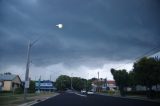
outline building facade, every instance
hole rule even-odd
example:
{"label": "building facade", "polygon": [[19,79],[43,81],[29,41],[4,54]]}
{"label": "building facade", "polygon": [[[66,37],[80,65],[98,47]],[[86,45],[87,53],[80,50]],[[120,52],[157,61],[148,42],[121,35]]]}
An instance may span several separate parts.
{"label": "building facade", "polygon": [[17,88],[21,87],[22,82],[21,81],[20,77],[17,75],[12,74],[8,73],[4,74],[0,74],[0,91],[13,91]]}
{"label": "building facade", "polygon": [[92,91],[97,92],[109,90],[115,91],[113,90],[117,89],[117,87],[115,81],[113,80],[100,79],[98,80],[94,80],[92,83]]}
{"label": "building facade", "polygon": [[51,91],[52,92],[56,90],[55,85],[56,84],[52,81],[48,80],[45,80],[41,81],[36,81],[35,84],[35,90],[38,91],[42,92],[43,91]]}

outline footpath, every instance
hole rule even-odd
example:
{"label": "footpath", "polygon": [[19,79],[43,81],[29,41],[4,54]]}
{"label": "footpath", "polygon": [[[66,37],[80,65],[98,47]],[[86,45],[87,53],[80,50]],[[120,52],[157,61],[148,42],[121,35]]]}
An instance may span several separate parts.
{"label": "footpath", "polygon": [[56,96],[60,94],[57,93],[53,93],[55,94],[42,95],[37,96],[29,98],[33,100],[34,101],[24,103],[17,106],[30,106],[40,102],[44,101],[48,99]]}

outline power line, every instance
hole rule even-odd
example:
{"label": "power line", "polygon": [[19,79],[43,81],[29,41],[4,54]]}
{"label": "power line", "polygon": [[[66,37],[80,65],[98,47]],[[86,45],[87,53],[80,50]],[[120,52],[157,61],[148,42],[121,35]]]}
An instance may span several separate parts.
{"label": "power line", "polygon": [[153,48],[140,56],[134,59],[137,60],[144,57],[144,56],[148,56],[146,57],[153,55],[153,53],[152,52],[157,49],[159,48],[155,47],[156,48]]}
{"label": "power line", "polygon": [[[140,56],[139,56],[132,60],[135,61],[142,58],[146,56],[147,57],[151,56],[159,52],[160,50],[159,46],[155,47],[144,53]],[[125,66],[129,63],[133,63],[132,62],[133,61],[128,62],[124,65],[114,68],[117,69],[121,67]]]}

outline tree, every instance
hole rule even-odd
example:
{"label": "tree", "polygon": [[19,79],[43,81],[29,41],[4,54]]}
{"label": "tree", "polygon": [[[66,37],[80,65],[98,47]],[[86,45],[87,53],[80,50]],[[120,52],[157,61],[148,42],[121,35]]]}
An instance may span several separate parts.
{"label": "tree", "polygon": [[56,86],[57,90],[66,90],[68,88],[69,90],[71,83],[71,78],[69,76],[65,75],[63,75],[59,76],[56,80]]}
{"label": "tree", "polygon": [[[156,88],[159,83],[160,85],[160,59],[157,57],[155,57],[154,60],[155,60],[155,64],[156,66],[154,68],[154,72],[152,76],[153,76],[154,81],[156,85]],[[157,87],[157,89],[158,89],[158,88]]]}
{"label": "tree", "polygon": [[86,90],[89,91],[92,89],[92,80],[90,79],[91,80],[87,80],[87,85]]}
{"label": "tree", "polygon": [[[72,77],[72,86],[74,90],[78,90],[79,91],[83,89],[87,89],[87,90],[91,89],[91,82],[86,80],[86,79],[81,78],[77,77]],[[71,87],[71,77],[70,77],[66,75],[63,75],[59,76],[56,80],[56,86],[58,90],[64,90],[72,88]]]}
{"label": "tree", "polygon": [[12,75],[12,73],[11,72],[8,72],[4,73],[4,75]]}
{"label": "tree", "polygon": [[111,69],[111,72],[113,76],[117,86],[119,87],[120,92],[121,96],[125,96],[125,92],[123,91],[125,91],[125,87],[129,86],[128,85],[128,83],[129,77],[127,71],[123,69],[124,70],[119,70]]}
{"label": "tree", "polygon": [[146,88],[148,92],[147,91],[147,95],[149,98],[153,98],[156,95],[154,91],[152,90],[152,86],[155,85],[156,85],[160,84],[160,60],[157,58],[149,58],[145,57],[143,58],[138,61],[134,63],[134,68],[133,70],[135,74],[135,78],[136,78],[138,84],[145,86],[146,86]]}
{"label": "tree", "polygon": [[147,58],[145,57],[141,59],[137,62],[133,64],[135,65],[133,66],[134,68],[133,70],[135,73],[136,78],[138,82],[138,84],[146,86],[148,90],[149,88],[150,92],[152,90],[152,86],[157,84],[157,79],[156,75],[157,76],[156,74],[158,74],[157,72],[158,68],[157,64],[154,58]]}
{"label": "tree", "polygon": [[128,74],[128,79],[129,77],[128,82],[128,86],[129,86],[133,89],[131,90],[136,90],[136,86],[137,82],[135,76],[135,72],[134,71],[130,71]]}
{"label": "tree", "polygon": [[87,80],[82,78],[81,77],[82,85],[82,89],[88,90],[87,89],[88,84],[87,86]]}
{"label": "tree", "polygon": [[80,90],[84,89],[85,85],[84,84],[85,78],[84,80],[80,78],[76,77],[74,77],[72,78],[73,84],[73,89],[80,91]]}
{"label": "tree", "polygon": [[35,93],[35,81],[31,80],[30,83],[28,91],[30,93]]}
{"label": "tree", "polygon": [[91,78],[91,81],[95,81],[99,79],[97,78],[93,77],[95,78]]}

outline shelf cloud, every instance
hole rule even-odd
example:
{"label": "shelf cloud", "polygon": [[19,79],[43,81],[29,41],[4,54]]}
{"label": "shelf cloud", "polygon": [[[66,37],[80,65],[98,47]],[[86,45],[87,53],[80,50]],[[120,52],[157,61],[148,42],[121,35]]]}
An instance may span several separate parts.
{"label": "shelf cloud", "polygon": [[[110,72],[110,68],[115,68],[121,65],[126,65],[127,70],[131,69],[134,59],[139,56],[155,47],[160,46],[160,2],[157,0],[130,0],[132,1],[124,0],[75,0],[13,0],[15,1],[7,0],[0,0],[0,72],[4,72],[9,71],[17,74],[21,74],[23,78],[24,76],[26,60],[27,46],[29,40],[32,41],[39,39],[32,48],[31,53],[31,69],[30,75],[33,79],[38,71],[39,75],[44,75],[44,79],[49,78],[51,74],[54,80],[59,74],[68,74],[73,73],[78,76],[87,78],[96,77],[96,71],[100,71],[102,73],[102,77],[108,77],[112,79]],[[57,29],[56,24],[62,24],[65,26],[61,29]],[[132,63],[126,64],[129,60]],[[91,75],[86,76],[88,72]]]}

